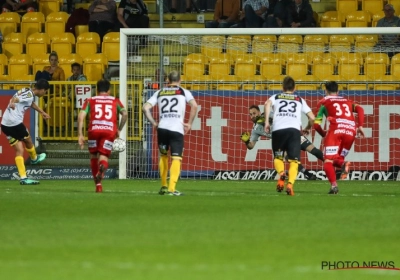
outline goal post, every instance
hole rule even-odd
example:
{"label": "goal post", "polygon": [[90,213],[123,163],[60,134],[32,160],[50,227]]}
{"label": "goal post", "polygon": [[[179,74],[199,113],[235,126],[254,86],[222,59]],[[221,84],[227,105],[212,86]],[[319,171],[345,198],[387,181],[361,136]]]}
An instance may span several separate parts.
{"label": "goal post", "polygon": [[[191,90],[199,105],[199,110],[189,134],[185,136],[185,145],[181,177],[230,180],[262,179],[275,179],[270,140],[260,138],[254,149],[248,151],[239,138],[242,132],[251,130],[252,124],[247,109],[253,104],[262,106],[269,96],[280,91],[283,78],[288,74],[295,79],[297,91],[315,112],[317,103],[324,95],[324,83],[333,79],[339,83],[341,93],[364,106],[366,116],[365,125],[366,139],[357,139],[347,158],[354,163],[349,179],[353,180],[400,180],[400,53],[400,44],[380,45],[380,36],[398,36],[399,28],[279,28],[176,29],[120,29],[120,98],[127,104],[127,83],[133,81],[143,83],[143,91],[139,99],[144,102],[163,84],[164,74],[177,69],[182,75],[182,86]],[[120,154],[119,178],[158,178],[158,153],[156,131],[145,120],[141,122],[131,122],[121,136],[127,138],[127,150]],[[321,179],[325,179],[322,164],[313,155],[302,152],[301,162]],[[318,148],[322,148],[322,138],[313,130],[309,139]],[[140,130],[143,136],[141,141],[130,141],[129,136]],[[299,173],[299,179],[305,178]],[[157,109],[152,112],[157,116]]]}

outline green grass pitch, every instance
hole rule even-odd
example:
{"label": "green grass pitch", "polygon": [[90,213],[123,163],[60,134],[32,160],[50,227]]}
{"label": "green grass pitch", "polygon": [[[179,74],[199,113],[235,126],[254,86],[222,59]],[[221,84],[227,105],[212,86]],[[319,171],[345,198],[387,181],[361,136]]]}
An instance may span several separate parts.
{"label": "green grass pitch", "polygon": [[239,279],[400,279],[400,271],[379,269],[333,270],[322,269],[322,261],[380,261],[393,261],[396,268],[400,266],[400,182],[366,181],[339,181],[339,195],[327,195],[328,181],[296,181],[294,197],[275,193],[275,181],[236,181],[182,180],[178,182],[178,189],[186,194],[182,197],[158,196],[159,180],[104,180],[103,185],[104,193],[95,193],[92,181],[74,180],[42,180],[39,186],[20,186],[17,181],[0,181],[0,278],[6,280],[40,280],[57,279],[108,280],[143,279],[147,280],[178,279],[232,280]]}

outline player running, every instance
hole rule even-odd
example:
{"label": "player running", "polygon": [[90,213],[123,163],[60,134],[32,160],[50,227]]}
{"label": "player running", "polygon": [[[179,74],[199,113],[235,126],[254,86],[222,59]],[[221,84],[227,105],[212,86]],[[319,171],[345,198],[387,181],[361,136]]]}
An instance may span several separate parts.
{"label": "player running", "polygon": [[[301,113],[306,114],[309,120],[309,123],[313,123],[315,117],[305,100],[296,94],[294,94],[295,88],[295,81],[290,76],[286,76],[283,81],[283,92],[272,96],[265,102],[264,109],[265,115],[269,116],[272,109],[273,111],[273,119],[272,130],[269,122],[265,122],[264,128],[266,133],[272,132],[272,148],[274,156],[274,168],[281,177],[285,175],[284,156],[285,152],[290,166],[288,174],[288,182],[286,186],[286,194],[293,196],[294,194],[293,187],[297,176],[300,154],[301,145],[300,141],[301,135]],[[280,192],[284,189],[284,182],[278,179],[277,191]]]}
{"label": "player running", "polygon": [[[169,85],[155,92],[146,102],[143,107],[144,114],[149,121],[157,130],[159,151],[161,155],[159,163],[161,182],[161,188],[159,192],[160,195],[168,194],[167,195],[179,196],[183,194],[176,190],[176,185],[179,178],[181,167],[181,163],[184,145],[184,135],[190,131],[194,119],[197,113],[197,103],[189,90],[185,89],[180,86],[180,74],[176,71],[172,71],[168,76]],[[158,104],[159,116],[160,122],[155,121],[150,110]],[[172,160],[170,168],[170,180],[167,188],[168,160],[168,153],[169,149]],[[184,123],[186,107],[187,102],[191,107],[188,123]]]}
{"label": "player running", "polygon": [[[96,187],[96,192],[102,192],[102,180],[108,167],[108,159],[112,151],[113,141],[118,137],[126,122],[128,117],[127,111],[126,110],[119,99],[110,95],[110,82],[107,80],[99,80],[97,83],[97,91],[98,95],[87,99],[84,103],[78,117],[78,129],[79,137],[78,142],[82,150],[84,146],[83,124],[87,114],[89,114],[88,137],[88,147],[90,155],[90,164],[92,173]],[[122,115],[118,126],[118,114]]]}
{"label": "player running", "polygon": [[[241,139],[249,150],[253,149],[256,143],[261,136],[265,136],[267,139],[271,139],[271,133],[267,134],[264,130],[265,118],[264,114],[262,113],[257,105],[251,105],[249,108],[249,113],[252,120],[254,124],[251,133],[247,132],[243,132],[241,135]],[[301,150],[312,154],[322,161],[323,161],[323,155],[322,151],[318,149],[305,137],[301,135]],[[308,180],[317,180],[316,175],[310,172],[299,162],[299,171],[303,173]],[[283,184],[286,178],[285,174],[280,180],[279,185]],[[272,125],[273,119],[273,115],[272,111],[269,120],[270,125]]]}
{"label": "player running", "polygon": [[41,79],[38,80],[33,88],[24,88],[20,90],[11,98],[6,110],[4,112],[1,123],[1,131],[6,135],[10,145],[14,148],[16,156],[15,159],[16,166],[18,170],[21,185],[35,185],[39,184],[39,181],[27,178],[26,169],[24,162],[24,146],[30,157],[31,164],[37,164],[46,158],[46,153],[37,154],[35,148],[28,130],[23,123],[24,115],[28,108],[32,108],[41,114],[44,119],[48,119],[51,117],[34,103],[35,96],[40,97],[45,95],[50,86],[47,80]]}
{"label": "player running", "polygon": [[[337,194],[339,191],[336,180],[335,167],[342,168],[342,172],[341,179],[346,179],[349,172],[350,162],[345,162],[345,158],[349,152],[355,140],[356,134],[362,138],[364,137],[363,125],[364,121],[364,111],[361,106],[346,98],[338,95],[338,84],[333,81],[325,83],[327,96],[320,100],[317,107],[318,111],[314,126],[315,130],[324,138],[324,170],[331,185],[330,194]],[[320,125],[324,116],[329,120],[329,126],[328,131],[323,130]],[[358,113],[358,128],[357,128],[353,112]]]}

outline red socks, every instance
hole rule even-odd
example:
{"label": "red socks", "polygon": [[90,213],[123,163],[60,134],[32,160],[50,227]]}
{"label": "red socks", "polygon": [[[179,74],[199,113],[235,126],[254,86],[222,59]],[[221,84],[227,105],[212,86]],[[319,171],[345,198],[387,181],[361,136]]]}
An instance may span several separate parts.
{"label": "red socks", "polygon": [[324,170],[328,179],[331,184],[332,185],[336,186],[337,185],[336,180],[336,174],[335,169],[332,163],[333,162],[325,162],[324,165]]}
{"label": "red socks", "polygon": [[103,160],[99,162],[99,166],[102,165],[103,165],[104,169],[103,167],[103,172],[105,172],[108,168],[109,164],[108,166],[108,161]]}
{"label": "red socks", "polygon": [[90,159],[90,164],[93,178],[95,179],[95,178],[97,174],[99,169],[98,160],[97,158],[94,158]]}

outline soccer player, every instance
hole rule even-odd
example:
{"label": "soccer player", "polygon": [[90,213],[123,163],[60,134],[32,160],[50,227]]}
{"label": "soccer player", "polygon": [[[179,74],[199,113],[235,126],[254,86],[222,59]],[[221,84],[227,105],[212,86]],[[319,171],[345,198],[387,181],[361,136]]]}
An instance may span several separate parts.
{"label": "soccer player", "polygon": [[[253,149],[260,136],[264,136],[268,139],[272,138],[271,137],[271,133],[268,134],[264,131],[265,117],[261,112],[257,105],[251,105],[249,108],[250,117],[254,124],[252,129],[251,134],[247,132],[242,132],[241,139],[249,150]],[[312,154],[322,161],[323,161],[323,155],[322,151],[316,148],[306,137],[302,135],[301,138],[301,150],[306,151]],[[299,163],[299,171],[303,173],[308,180],[317,180],[316,176],[307,170],[303,165]],[[269,120],[270,125],[272,124],[273,118],[272,112]],[[283,182],[285,179],[283,177]]]}
{"label": "soccer player", "polygon": [[[102,79],[97,82],[97,96],[89,98],[85,101],[78,117],[78,129],[79,137],[78,142],[82,150],[84,146],[83,124],[86,116],[89,113],[88,138],[88,147],[90,155],[90,164],[93,177],[96,187],[96,192],[102,192],[102,180],[108,167],[108,159],[112,151],[113,141],[118,137],[126,122],[128,117],[127,111],[126,110],[119,99],[110,95],[110,81]],[[118,126],[118,114],[122,115]]]}
{"label": "soccer player", "polygon": [[[326,97],[319,101],[318,106],[318,111],[314,125],[315,130],[324,138],[324,170],[331,185],[329,194],[337,194],[339,191],[336,179],[335,167],[342,168],[342,172],[341,179],[346,179],[350,168],[350,162],[346,162],[345,158],[351,149],[357,133],[362,139],[364,136],[363,126],[364,120],[364,111],[361,106],[346,98],[338,95],[338,84],[333,81],[325,83],[326,91]],[[329,120],[329,126],[328,131],[323,130],[320,125],[324,116]],[[354,112],[358,114],[358,128],[353,113]]]}
{"label": "soccer player", "polygon": [[[184,145],[184,135],[190,131],[193,121],[197,113],[197,103],[189,90],[185,89],[180,86],[180,74],[176,71],[172,71],[168,76],[169,85],[155,92],[146,102],[143,107],[144,114],[149,121],[157,130],[159,151],[161,155],[159,163],[161,182],[161,188],[158,194],[162,195],[166,194],[176,196],[182,195],[182,193],[176,190],[176,185],[180,174],[182,157]],[[159,124],[153,117],[150,109],[158,104],[159,118]],[[170,180],[167,188],[168,160],[168,150],[172,160],[170,168]],[[186,107],[187,102],[191,108],[188,122],[184,123]]]}
{"label": "soccer player", "polygon": [[46,153],[37,154],[35,148],[28,130],[23,123],[24,115],[27,109],[32,108],[41,114],[44,119],[48,119],[51,117],[34,102],[35,96],[40,97],[44,96],[50,87],[48,81],[42,79],[38,80],[33,88],[24,88],[20,90],[11,98],[7,108],[4,112],[1,123],[1,130],[7,137],[10,144],[14,149],[16,154],[15,161],[20,178],[20,185],[35,185],[40,183],[38,181],[27,178],[26,170],[23,157],[24,151],[24,146],[30,157],[31,164],[37,164],[46,158]]}
{"label": "soccer player", "polygon": [[[300,154],[301,145],[300,141],[301,137],[301,113],[306,114],[311,124],[314,122],[315,116],[304,99],[294,93],[295,89],[295,82],[292,77],[286,76],[283,81],[283,92],[272,96],[265,102],[264,114],[270,116],[271,109],[273,110],[272,139],[272,148],[274,155],[274,168],[281,177],[278,181],[277,190],[280,193],[284,188],[284,182],[281,178],[285,175],[284,154],[286,152],[288,161],[290,165],[288,175],[288,182],[286,186],[286,194],[293,196],[294,194],[293,187],[297,176]],[[264,127],[267,133],[271,133],[271,125],[266,121]]]}

